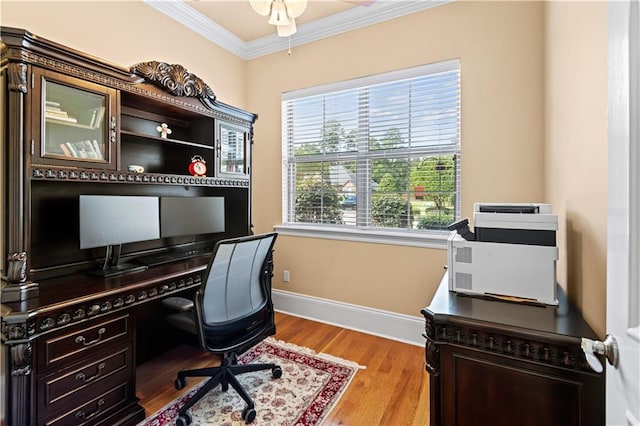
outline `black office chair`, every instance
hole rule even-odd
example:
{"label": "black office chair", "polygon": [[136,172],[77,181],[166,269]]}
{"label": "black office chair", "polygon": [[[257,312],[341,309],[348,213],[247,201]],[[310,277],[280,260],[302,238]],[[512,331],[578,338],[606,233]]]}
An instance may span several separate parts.
{"label": "black office chair", "polygon": [[167,315],[167,321],[174,326],[197,335],[202,348],[214,354],[223,356],[220,366],[178,372],[175,382],[176,389],[182,389],[186,384],[186,377],[211,377],[180,410],[176,422],[177,426],[186,426],[192,422],[191,416],[187,411],[200,399],[219,384],[224,392],[231,385],[248,405],[242,412],[242,419],[248,424],[252,422],[256,415],[254,402],[234,375],[248,372],[271,369],[273,379],[281,377],[282,371],[277,364],[257,364],[237,365],[237,356],[276,332],[271,294],[272,249],[278,234],[270,233],[219,241],[216,245],[201,287],[195,294],[192,310]]}

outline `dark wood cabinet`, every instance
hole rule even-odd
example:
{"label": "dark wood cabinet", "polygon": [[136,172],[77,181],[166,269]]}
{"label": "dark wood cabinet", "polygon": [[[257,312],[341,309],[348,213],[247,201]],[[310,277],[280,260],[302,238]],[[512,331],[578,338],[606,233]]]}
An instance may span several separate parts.
{"label": "dark wood cabinet", "polygon": [[[2,27],[0,74],[0,149],[3,211],[0,265],[2,272],[1,338],[7,366],[1,377],[6,395],[4,416],[7,425],[53,424],[136,425],[145,415],[135,395],[135,372],[138,352],[151,357],[154,352],[137,350],[155,347],[136,334],[143,324],[162,322],[156,307],[164,296],[191,293],[199,285],[207,260],[206,253],[219,239],[251,234],[251,152],[255,114],[219,101],[208,85],[181,65],[152,61],[122,67],[15,28]],[[84,195],[215,198],[224,200],[224,231],[199,234],[175,235],[123,244],[119,255],[126,263],[166,252],[196,253],[192,257],[153,267],[141,272],[105,278],[88,275],[110,252],[104,247],[80,249],[79,198]],[[206,173],[194,173],[190,166],[195,158],[207,165]]]}
{"label": "dark wood cabinet", "polygon": [[580,426],[604,424],[604,374],[598,374],[590,369],[581,350],[581,338],[597,339],[596,335],[583,319],[576,307],[569,303],[559,288],[560,306],[537,305],[506,302],[465,295],[449,291],[446,272],[431,304],[422,310],[426,323],[426,364],[430,377],[431,425],[519,425]]}
{"label": "dark wood cabinet", "polygon": [[[38,356],[37,377],[39,424],[66,424],[75,422],[79,423],[108,416],[135,400],[135,366],[133,352],[134,345],[133,324],[129,313],[124,312],[119,315],[104,317],[68,328],[61,328],[50,333],[38,340],[36,352],[43,355]],[[104,395],[106,389],[120,389],[111,398]]]}
{"label": "dark wood cabinet", "polygon": [[116,170],[117,166],[117,120],[118,112],[117,91],[112,88],[70,77],[60,73],[40,68],[34,67],[32,71],[31,86],[31,135],[33,159],[33,164],[43,164],[77,166],[82,163],[87,167]]}

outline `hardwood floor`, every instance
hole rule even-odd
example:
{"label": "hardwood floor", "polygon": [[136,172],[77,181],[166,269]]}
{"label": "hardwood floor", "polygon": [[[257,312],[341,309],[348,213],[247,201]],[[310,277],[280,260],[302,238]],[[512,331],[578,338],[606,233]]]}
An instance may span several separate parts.
{"label": "hardwood floor", "polygon": [[[345,393],[325,422],[325,426],[342,425],[429,425],[429,377],[424,368],[424,348],[296,317],[276,312],[277,339],[350,360],[367,367],[359,370]],[[183,345],[137,367],[137,395],[148,416],[156,412],[186,391],[176,391],[173,384],[177,371],[211,365],[211,356],[192,346]],[[198,381],[190,380],[187,387],[193,386]]]}

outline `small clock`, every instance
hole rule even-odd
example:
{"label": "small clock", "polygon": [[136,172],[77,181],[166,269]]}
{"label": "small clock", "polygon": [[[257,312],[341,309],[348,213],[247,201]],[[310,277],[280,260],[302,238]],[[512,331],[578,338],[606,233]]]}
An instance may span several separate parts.
{"label": "small clock", "polygon": [[189,173],[194,176],[202,177],[206,175],[207,168],[205,160],[199,155],[195,155],[192,159],[188,167]]}

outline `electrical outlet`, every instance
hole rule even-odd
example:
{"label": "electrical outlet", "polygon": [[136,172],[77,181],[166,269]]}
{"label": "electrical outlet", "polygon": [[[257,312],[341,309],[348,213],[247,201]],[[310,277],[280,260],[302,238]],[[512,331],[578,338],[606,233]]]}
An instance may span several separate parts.
{"label": "electrical outlet", "polygon": [[290,280],[290,272],[288,270],[284,270],[283,273],[283,281],[285,282],[289,282]]}

